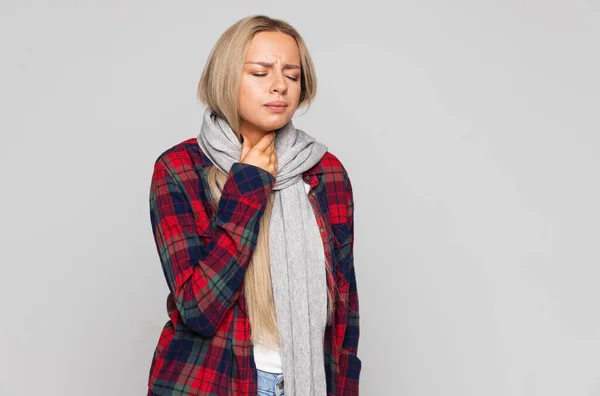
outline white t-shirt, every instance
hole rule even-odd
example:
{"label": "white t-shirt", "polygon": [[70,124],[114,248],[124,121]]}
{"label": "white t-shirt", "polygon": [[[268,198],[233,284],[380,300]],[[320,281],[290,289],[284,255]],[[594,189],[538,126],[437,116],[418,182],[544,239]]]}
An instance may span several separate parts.
{"label": "white t-shirt", "polygon": [[[253,346],[254,357],[257,369],[268,372],[273,373],[283,373],[282,365],[281,356],[279,347],[272,348],[268,346],[264,345],[259,341],[259,343]],[[309,191],[311,186],[305,180],[305,187],[307,194]]]}

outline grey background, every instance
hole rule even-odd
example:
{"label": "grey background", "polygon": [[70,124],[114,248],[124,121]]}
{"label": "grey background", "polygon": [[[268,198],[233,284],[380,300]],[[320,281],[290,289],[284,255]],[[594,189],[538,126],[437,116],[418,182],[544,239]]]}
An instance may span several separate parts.
{"label": "grey background", "polygon": [[195,99],[196,85],[210,48],[227,27],[246,15],[262,13],[287,20],[301,32],[314,58],[319,80],[318,98],[308,113],[295,117],[295,125],[322,140],[349,170],[355,193],[355,261],[361,308],[361,395],[510,395],[600,395],[599,211],[600,6],[596,0],[544,1],[281,2],[17,1],[1,1],[0,129],[3,176],[0,207],[2,255],[0,345],[0,395],[144,395],[152,353],[166,319],[167,290],[152,237],[148,209],[148,189],[154,161],[162,151],[198,133],[203,108]]}

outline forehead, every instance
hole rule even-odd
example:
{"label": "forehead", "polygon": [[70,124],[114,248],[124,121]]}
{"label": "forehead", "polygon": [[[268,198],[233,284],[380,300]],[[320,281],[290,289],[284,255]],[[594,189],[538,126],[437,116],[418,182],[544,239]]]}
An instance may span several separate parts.
{"label": "forehead", "polygon": [[299,65],[300,56],[298,47],[294,38],[286,34],[279,32],[258,32],[253,38],[246,54],[246,61],[254,61],[258,60],[267,61],[273,61],[280,60],[287,63],[295,62]]}

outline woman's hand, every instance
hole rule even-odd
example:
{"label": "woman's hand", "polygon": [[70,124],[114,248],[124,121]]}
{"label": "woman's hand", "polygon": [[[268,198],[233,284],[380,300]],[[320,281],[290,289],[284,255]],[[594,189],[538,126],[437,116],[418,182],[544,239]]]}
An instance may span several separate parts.
{"label": "woman's hand", "polygon": [[275,132],[271,131],[263,136],[254,146],[252,146],[249,139],[244,139],[241,156],[240,157],[240,162],[256,166],[261,168],[272,174],[275,178],[278,168],[278,163],[275,148]]}

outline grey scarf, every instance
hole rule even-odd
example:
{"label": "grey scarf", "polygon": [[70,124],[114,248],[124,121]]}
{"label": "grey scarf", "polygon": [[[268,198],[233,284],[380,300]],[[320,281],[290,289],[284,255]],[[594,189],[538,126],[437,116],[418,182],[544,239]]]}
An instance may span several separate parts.
{"label": "grey scarf", "polygon": [[[271,275],[278,327],[280,332],[283,373],[286,396],[326,396],[326,380],[324,366],[324,334],[327,321],[327,292],[323,243],[314,212],[305,191],[302,173],[315,165],[327,151],[327,147],[300,129],[296,129],[291,120],[276,132],[275,148],[278,160],[278,169],[273,190],[274,198],[269,237]],[[234,162],[239,162],[242,146],[227,122],[209,109],[205,110],[200,134],[197,139],[199,146],[216,167],[225,173],[229,173]]]}

